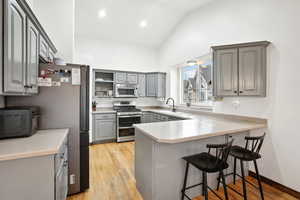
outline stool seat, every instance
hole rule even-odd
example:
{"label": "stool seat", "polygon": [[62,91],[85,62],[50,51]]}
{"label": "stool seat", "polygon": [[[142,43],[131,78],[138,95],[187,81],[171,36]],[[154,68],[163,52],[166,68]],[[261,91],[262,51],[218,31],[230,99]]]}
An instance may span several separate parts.
{"label": "stool seat", "polygon": [[244,148],[245,147],[236,146],[232,146],[231,150],[230,151],[230,155],[241,160],[247,161],[251,161],[256,160],[262,157],[261,156],[261,155],[257,153]]}
{"label": "stool seat", "polygon": [[183,157],[183,159],[197,168],[203,171],[211,173],[218,172],[221,170],[227,169],[230,166],[225,162],[224,162],[220,159],[208,153],[204,152],[202,153],[193,155],[185,157]]}

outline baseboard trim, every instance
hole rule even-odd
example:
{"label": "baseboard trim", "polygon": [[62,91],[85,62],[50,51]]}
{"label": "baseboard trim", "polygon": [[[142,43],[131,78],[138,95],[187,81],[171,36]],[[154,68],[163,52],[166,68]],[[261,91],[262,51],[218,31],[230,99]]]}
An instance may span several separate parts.
{"label": "baseboard trim", "polygon": [[[262,181],[271,186],[279,190],[297,198],[300,199],[300,192],[294,190],[281,184],[274,181],[270,179],[260,175],[261,181]],[[256,178],[256,173],[249,170],[249,176]]]}

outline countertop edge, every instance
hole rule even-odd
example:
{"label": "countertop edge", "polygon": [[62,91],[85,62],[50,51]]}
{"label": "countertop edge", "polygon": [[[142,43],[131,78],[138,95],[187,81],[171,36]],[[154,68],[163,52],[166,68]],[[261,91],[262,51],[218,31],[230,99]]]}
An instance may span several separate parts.
{"label": "countertop edge", "polygon": [[[57,146],[55,148],[49,149],[42,151],[38,151],[22,153],[13,154],[9,154],[2,156],[0,156],[0,162],[5,161],[9,161],[13,160],[30,158],[44,156],[54,155],[58,153],[59,151],[59,149],[63,143],[66,137],[68,137],[68,136],[70,129],[68,128],[64,128],[66,129],[48,129],[51,130],[58,130],[65,131],[65,135],[61,140]],[[42,131],[47,131],[45,130],[39,130]]]}
{"label": "countertop edge", "polygon": [[152,135],[148,133],[142,129],[136,126],[133,126],[140,131],[145,135],[153,139],[155,142],[167,144],[174,144],[187,142],[204,139],[212,137],[221,136],[231,134],[235,134],[246,131],[254,130],[258,129],[267,128],[267,124],[258,124],[250,128],[244,128],[232,130],[216,132],[203,135],[199,136],[194,136],[178,139],[161,139],[157,138]]}

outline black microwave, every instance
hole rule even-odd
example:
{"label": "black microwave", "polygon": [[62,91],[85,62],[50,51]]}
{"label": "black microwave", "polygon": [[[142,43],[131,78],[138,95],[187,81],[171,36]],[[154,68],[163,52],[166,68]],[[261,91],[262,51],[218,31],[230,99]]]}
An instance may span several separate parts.
{"label": "black microwave", "polygon": [[39,127],[39,121],[40,115],[39,108],[37,107],[32,106],[28,107],[9,107],[0,109],[0,139],[12,138],[23,137],[28,137],[34,134],[35,134]]}

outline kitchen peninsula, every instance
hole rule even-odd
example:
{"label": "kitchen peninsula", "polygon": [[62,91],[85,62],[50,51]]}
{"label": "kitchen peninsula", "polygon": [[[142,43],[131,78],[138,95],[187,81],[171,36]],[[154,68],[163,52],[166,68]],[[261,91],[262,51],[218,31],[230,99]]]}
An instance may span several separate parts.
{"label": "kitchen peninsula", "polygon": [[[135,147],[135,175],[137,187],[144,200],[180,199],[182,183],[183,183],[185,162],[181,158],[185,156],[191,155],[207,151],[206,144],[210,143],[215,144],[220,143],[224,143],[233,137],[235,145],[243,145],[245,136],[251,134],[262,133],[267,126],[266,120],[262,119],[206,113],[207,112],[191,113],[185,112],[173,113],[169,111],[161,110],[153,110],[153,112],[161,113],[189,119],[188,120],[164,122],[141,124],[135,125],[136,130]],[[198,184],[202,180],[201,175],[198,170],[191,168],[189,175],[188,185]],[[218,174],[209,175],[208,184],[214,189],[218,181],[216,179]],[[199,189],[191,189],[188,192],[191,197],[199,195],[200,186]],[[225,173],[230,173],[234,167],[230,157],[228,161],[230,166]],[[229,176],[227,181],[230,181]]]}

